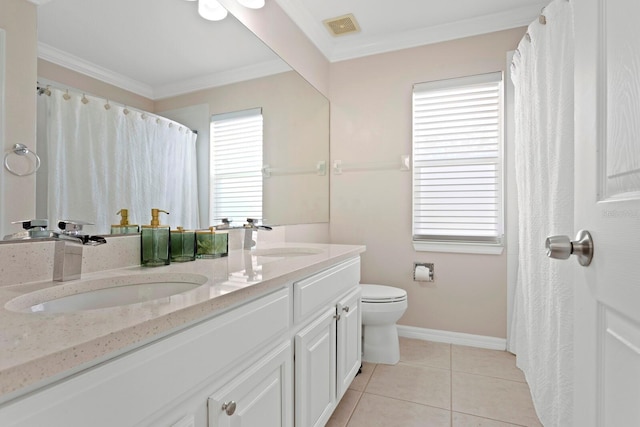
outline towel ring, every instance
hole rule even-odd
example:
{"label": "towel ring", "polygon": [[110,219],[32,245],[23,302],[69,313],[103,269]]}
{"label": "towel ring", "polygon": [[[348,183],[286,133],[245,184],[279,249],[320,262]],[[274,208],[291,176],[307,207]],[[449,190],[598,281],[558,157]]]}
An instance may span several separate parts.
{"label": "towel ring", "polygon": [[[6,151],[4,158],[4,165],[7,170],[11,173],[17,176],[28,176],[33,174],[39,169],[41,162],[40,158],[34,151],[30,150],[27,146],[23,144],[17,143],[10,149]],[[9,155],[14,154],[20,156],[26,156],[31,154],[35,161],[35,167],[30,171],[23,173],[19,173],[15,171],[10,167],[9,162]]]}

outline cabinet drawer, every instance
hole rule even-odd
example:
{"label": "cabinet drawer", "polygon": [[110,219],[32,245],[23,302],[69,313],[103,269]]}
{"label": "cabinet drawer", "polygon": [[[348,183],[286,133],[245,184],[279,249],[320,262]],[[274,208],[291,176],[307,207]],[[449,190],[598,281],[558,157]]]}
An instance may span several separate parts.
{"label": "cabinet drawer", "polygon": [[100,427],[146,425],[147,421],[156,417],[159,409],[170,407],[193,389],[215,381],[220,374],[254,356],[265,345],[287,331],[290,326],[290,301],[288,289],[283,289],[125,355],[52,386],[38,393],[0,409],[0,426],[87,426]]}
{"label": "cabinet drawer", "polygon": [[294,295],[294,321],[297,323],[302,321],[342,294],[359,284],[360,276],[360,258],[357,257],[328,269],[308,278],[294,283],[293,289]]}

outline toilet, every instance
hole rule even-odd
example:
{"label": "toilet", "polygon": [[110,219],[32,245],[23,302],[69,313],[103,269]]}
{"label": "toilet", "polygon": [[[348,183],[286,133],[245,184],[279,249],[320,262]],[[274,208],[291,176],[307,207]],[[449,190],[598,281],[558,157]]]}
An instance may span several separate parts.
{"label": "toilet", "polygon": [[388,286],[369,284],[361,284],[362,320],[363,350],[362,360],[366,362],[396,365],[400,359],[399,342],[396,324],[408,307],[406,290]]}

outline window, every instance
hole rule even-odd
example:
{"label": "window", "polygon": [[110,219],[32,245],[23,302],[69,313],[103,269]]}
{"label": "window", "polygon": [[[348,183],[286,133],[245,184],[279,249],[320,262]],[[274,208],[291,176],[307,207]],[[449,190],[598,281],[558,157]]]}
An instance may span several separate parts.
{"label": "window", "polygon": [[501,253],[503,233],[502,180],[502,139],[503,127],[502,72],[417,84],[413,87],[413,240],[415,249],[462,252]]}
{"label": "window", "polygon": [[242,222],[248,218],[262,218],[262,188],[263,138],[263,123],[261,108],[211,116],[211,134],[212,146],[210,152],[210,224],[216,223],[220,218],[227,218]]}

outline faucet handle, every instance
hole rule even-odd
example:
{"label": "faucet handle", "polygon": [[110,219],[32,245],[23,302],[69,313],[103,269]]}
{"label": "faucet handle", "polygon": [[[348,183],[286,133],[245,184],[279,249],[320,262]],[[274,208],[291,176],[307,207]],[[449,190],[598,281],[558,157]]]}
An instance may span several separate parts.
{"label": "faucet handle", "polygon": [[58,223],[58,227],[62,230],[63,234],[72,235],[78,235],[82,230],[84,225],[92,225],[94,224],[89,222],[78,220],[60,220]]}
{"label": "faucet handle", "polygon": [[12,224],[22,224],[23,229],[28,230],[35,228],[39,228],[41,230],[45,230],[48,226],[48,220],[46,219],[32,219],[28,220],[25,220],[13,221]]}
{"label": "faucet handle", "polygon": [[229,229],[230,227],[230,223],[233,221],[228,218],[217,218],[215,219],[221,221],[221,224],[218,225],[217,224],[216,229]]}
{"label": "faucet handle", "polygon": [[249,228],[267,230],[272,230],[272,227],[264,225],[257,225],[257,222],[261,220],[253,218],[247,218],[247,224],[245,224],[244,228]]}

